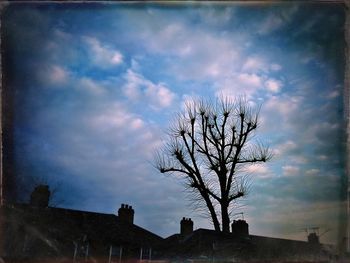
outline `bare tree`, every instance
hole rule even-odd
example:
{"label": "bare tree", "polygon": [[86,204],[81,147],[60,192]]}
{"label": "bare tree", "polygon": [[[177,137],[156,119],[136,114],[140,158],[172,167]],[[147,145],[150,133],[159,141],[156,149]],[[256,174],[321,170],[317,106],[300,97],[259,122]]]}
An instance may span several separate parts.
{"label": "bare tree", "polygon": [[194,200],[202,202],[206,207],[216,231],[230,232],[230,210],[236,201],[247,194],[249,183],[246,176],[241,173],[244,166],[267,161],[273,156],[267,147],[252,139],[258,126],[259,107],[251,107],[244,98],[239,98],[233,101],[227,98],[222,98],[213,103],[202,100],[195,100],[188,103],[184,112],[179,113],[169,132],[169,139],[163,148],[157,152],[155,159],[156,167],[161,173],[173,173],[181,177],[194,195]]}

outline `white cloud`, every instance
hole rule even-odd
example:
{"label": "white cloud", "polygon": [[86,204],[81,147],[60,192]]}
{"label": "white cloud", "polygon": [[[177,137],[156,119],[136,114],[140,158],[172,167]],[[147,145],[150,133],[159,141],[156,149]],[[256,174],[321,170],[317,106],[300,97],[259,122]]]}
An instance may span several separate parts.
{"label": "white cloud", "polygon": [[119,166],[129,163],[127,159],[131,156],[150,160],[156,148],[160,147],[161,143],[160,129],[157,127],[147,122],[140,116],[130,111],[126,106],[126,105],[119,102],[115,102],[101,105],[82,118],[81,127],[85,127],[89,138],[95,138],[92,142],[88,142],[89,145],[93,145],[105,147],[110,152],[110,156],[101,156],[100,161],[107,162],[113,158],[125,161]]}
{"label": "white cloud", "polygon": [[266,17],[266,18],[260,26],[260,28],[258,31],[259,34],[264,35],[268,34],[278,29],[284,24],[284,20],[279,16],[276,16],[276,14],[272,14]]}
{"label": "white cloud", "polygon": [[142,119],[138,118],[137,118],[133,120],[132,119],[131,125],[130,123],[131,128],[136,130],[142,128],[144,125],[144,123]]}
{"label": "white cloud", "polygon": [[265,82],[265,85],[268,91],[270,91],[274,93],[276,93],[280,91],[283,85],[282,82],[274,79],[270,79]]}
{"label": "white cloud", "polygon": [[242,69],[245,71],[254,71],[252,72],[259,71],[265,71],[268,69],[266,64],[263,60],[262,58],[256,57],[249,57],[244,63]]}
{"label": "white cloud", "polygon": [[209,25],[220,26],[229,22],[233,17],[235,10],[233,6],[230,6],[223,9],[207,8],[202,9],[198,9],[199,15],[200,15],[203,22]]}
{"label": "white cloud", "polygon": [[[93,138],[97,138],[94,143],[97,145],[103,145],[106,141],[109,149],[114,149],[114,151],[122,151],[126,156],[117,156],[117,158],[123,160],[127,156],[135,155],[144,158],[151,158],[154,149],[160,145],[161,143],[159,132],[160,132],[159,128],[146,121],[139,115],[132,112],[128,109],[127,105],[120,102],[111,102],[106,104],[102,104],[91,112],[87,118],[83,121],[88,125],[89,136]],[[107,158],[108,160],[114,156],[111,156]]]}
{"label": "white cloud", "polygon": [[239,83],[243,85],[243,87],[247,87],[260,88],[262,85],[262,78],[259,76],[255,74],[252,74],[242,73],[237,76],[237,81],[238,79]]}
{"label": "white cloud", "polygon": [[284,177],[285,176],[290,176],[299,175],[300,168],[296,166],[288,165],[286,165],[282,167]]}
{"label": "white cloud", "polygon": [[319,122],[311,124],[305,127],[304,131],[303,132],[302,137],[306,143],[311,145],[311,144],[319,146],[321,145],[325,145],[328,139],[327,137],[336,135],[339,128],[339,123],[335,123],[326,121],[322,122]]}
{"label": "white cloud", "polygon": [[258,28],[258,34],[262,35],[266,35],[275,31],[281,28],[290,22],[295,13],[297,12],[299,8],[298,5],[293,5],[293,6],[280,9],[279,12],[272,12],[270,13],[259,23]]}
{"label": "white cloud", "polygon": [[322,160],[323,161],[328,159],[328,156],[326,155],[318,155],[317,158],[318,160]]}
{"label": "white cloud", "polygon": [[[51,154],[44,157],[50,159],[60,170],[63,175],[69,170],[69,177],[64,179],[68,183],[83,180],[79,187],[82,187],[80,195],[85,201],[76,208],[91,211],[98,211],[109,212],[112,207],[126,201],[136,206],[139,221],[145,215],[137,205],[143,209],[148,202],[147,214],[157,209],[152,204],[169,205],[168,200],[161,201],[159,197],[171,192],[171,196],[176,196],[179,187],[163,182],[162,177],[146,162],[151,160],[154,149],[160,146],[159,127],[150,125],[140,116],[130,111],[126,104],[105,99],[87,100],[83,95],[82,99],[86,108],[82,111],[72,109],[70,118],[60,119],[62,109],[51,108],[40,116],[45,117],[41,123],[50,123],[54,117],[57,121],[53,124],[57,127],[50,143],[55,146],[56,152],[54,159]],[[149,196],[149,189],[152,189],[153,196]],[[90,194],[93,188],[95,194]],[[42,130],[40,124],[37,129]],[[159,233],[159,229],[153,230]],[[152,224],[153,220],[147,223]],[[71,103],[65,101],[62,103]],[[130,193],[138,193],[137,195]]]}
{"label": "white cloud", "polygon": [[282,66],[278,64],[274,64],[276,63],[270,65],[270,69],[273,71],[280,71],[282,68]]}
{"label": "white cloud", "polygon": [[242,94],[246,95],[248,99],[254,95],[259,89],[263,88],[263,78],[257,74],[251,73],[253,74],[245,73],[240,73],[236,74],[232,74],[228,77],[221,79],[216,83],[215,87],[217,90],[216,95],[220,96],[223,95],[229,97],[236,98],[238,94]]}
{"label": "white cloud", "polygon": [[272,71],[275,72],[282,70],[282,66],[276,63],[269,64],[267,59],[257,55],[254,56],[248,57],[243,64],[242,69],[243,72],[254,73],[260,72],[261,73],[265,73],[265,74]]}
{"label": "white cloud", "polygon": [[201,99],[201,97],[196,95],[197,94],[191,93],[193,94],[183,94],[181,104],[181,110],[186,110],[187,106],[189,105],[193,106],[195,101],[197,101]]}
{"label": "white cloud", "polygon": [[123,88],[123,91],[124,93],[129,99],[134,100],[136,101],[140,99],[141,95],[141,91],[140,87],[142,84],[143,86],[145,81],[142,75],[136,73],[132,70],[128,70],[125,76],[126,82],[126,83]]}
{"label": "white cloud", "polygon": [[267,165],[267,164],[263,163],[265,164],[259,164],[247,166],[245,169],[245,172],[250,173],[248,174],[256,175],[260,178],[269,178],[273,176],[272,172]]}
{"label": "white cloud", "polygon": [[54,83],[62,83],[66,81],[68,77],[68,75],[67,71],[62,68],[58,66],[53,66],[49,74],[49,79]]}
{"label": "white cloud", "polygon": [[309,162],[309,159],[304,156],[303,156],[299,154],[299,155],[290,156],[290,159],[292,163],[299,164],[305,164]]}
{"label": "white cloud", "polygon": [[115,65],[119,64],[123,62],[123,57],[121,53],[116,51],[115,50],[114,54],[111,59],[111,63]]}
{"label": "white cloud", "polygon": [[340,94],[340,92],[336,90],[331,92],[330,92],[327,97],[327,98],[331,98],[330,99],[338,97]]}
{"label": "white cloud", "polygon": [[91,123],[96,127],[100,127],[104,129],[109,128],[116,128],[125,127],[127,123],[128,124],[133,120],[131,116],[122,108],[118,105],[115,105],[108,110],[108,111],[98,114],[95,116],[91,118]]}
{"label": "white cloud", "polygon": [[292,151],[297,149],[298,147],[296,143],[290,140],[289,140],[284,143],[274,146],[274,154],[277,156],[282,156],[282,155],[290,153]]}
{"label": "white cloud", "polygon": [[310,169],[305,172],[306,175],[312,176],[316,175],[320,173],[320,170],[315,168],[311,169]]}
{"label": "white cloud", "polygon": [[123,56],[120,51],[117,50],[102,44],[99,40],[93,37],[90,37],[86,36],[84,37],[83,38],[84,42],[88,45],[90,53],[90,57],[93,63],[98,66],[102,68],[110,67],[120,65],[123,61]]}
{"label": "white cloud", "polygon": [[324,19],[319,13],[308,18],[304,23],[299,26],[293,34],[294,39],[295,38],[303,34],[311,32],[316,24],[320,21]]}
{"label": "white cloud", "polygon": [[162,27],[158,27],[146,30],[141,35],[142,41],[149,52],[162,55],[173,56],[169,69],[176,77],[182,80],[191,80],[216,79],[227,76],[240,67],[240,44],[241,40],[237,37],[233,36],[218,35],[198,28],[194,29],[183,23],[178,22],[165,25]]}
{"label": "white cloud", "polygon": [[303,54],[300,54],[300,63],[305,64],[310,64],[308,63],[313,62],[317,61],[317,55],[312,53],[308,53],[304,52]]}
{"label": "white cloud", "polygon": [[58,86],[66,84],[68,82],[70,75],[69,71],[68,71],[62,67],[57,65],[48,65],[45,70],[41,69],[38,73],[38,77],[44,85],[54,86]]}
{"label": "white cloud", "polygon": [[162,108],[169,107],[172,103],[176,95],[163,83],[158,83],[156,84],[151,81],[147,79],[142,75],[133,71],[133,70],[129,69],[125,76],[126,83],[123,87],[123,91],[126,96],[133,101],[137,101],[147,99],[151,107],[158,108]]}
{"label": "white cloud", "polygon": [[[298,117],[298,111],[303,100],[301,97],[291,96],[274,96],[268,97],[262,108],[262,111],[260,117],[260,132],[271,132],[271,130],[278,129],[280,135],[285,134],[285,135],[289,134],[295,131],[296,126],[293,120]],[[266,135],[269,136],[269,134]]]}
{"label": "white cloud", "polygon": [[[302,97],[291,96],[287,98],[283,97],[271,96],[268,100],[264,106],[264,110],[271,112],[276,113],[280,115],[284,118],[289,118],[290,116],[294,116],[300,105],[302,101]],[[272,114],[267,114],[268,116]]]}
{"label": "white cloud", "polygon": [[152,101],[153,105],[159,106],[162,108],[170,106],[174,100],[175,94],[173,93],[163,84],[162,83],[155,85],[152,82],[147,88],[145,93],[148,98]]}
{"label": "white cloud", "polygon": [[97,83],[93,80],[87,77],[82,77],[82,78],[78,80],[78,84],[77,87],[82,90],[85,90],[93,94],[98,95],[99,95],[105,92],[104,88],[99,84]]}

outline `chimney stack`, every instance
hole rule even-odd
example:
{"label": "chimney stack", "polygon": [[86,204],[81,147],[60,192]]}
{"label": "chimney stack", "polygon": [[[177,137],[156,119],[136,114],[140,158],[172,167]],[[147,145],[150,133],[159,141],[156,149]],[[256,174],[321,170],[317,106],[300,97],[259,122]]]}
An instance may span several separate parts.
{"label": "chimney stack", "polygon": [[191,234],[193,231],[193,220],[192,222],[191,218],[187,218],[183,217],[180,223],[180,232],[181,236],[185,236]]}
{"label": "chimney stack", "polygon": [[48,207],[49,200],[50,196],[49,186],[47,185],[38,185],[33,191],[31,194],[30,199],[30,205],[36,207],[40,207],[45,208],[43,207]]}
{"label": "chimney stack", "polygon": [[249,235],[249,227],[248,223],[244,220],[234,220],[231,226],[232,226],[232,234],[236,236],[237,237],[248,237]]}
{"label": "chimney stack", "polygon": [[311,244],[316,245],[320,244],[319,238],[317,234],[315,233],[310,233],[308,236],[308,242]]}
{"label": "chimney stack", "polygon": [[126,204],[122,204],[118,211],[118,214],[119,220],[126,223],[133,224],[134,216],[134,209],[130,206]]}

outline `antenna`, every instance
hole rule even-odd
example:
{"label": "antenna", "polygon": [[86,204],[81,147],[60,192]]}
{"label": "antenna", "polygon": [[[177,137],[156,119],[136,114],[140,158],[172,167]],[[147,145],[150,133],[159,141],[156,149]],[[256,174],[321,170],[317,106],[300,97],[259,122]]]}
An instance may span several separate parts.
{"label": "antenna", "polygon": [[328,229],[327,229],[318,236],[320,237],[322,236],[331,230],[329,227]]}
{"label": "antenna", "polygon": [[319,235],[319,227],[312,227],[310,228],[313,232],[314,233],[318,235]]}
{"label": "antenna", "polygon": [[319,237],[320,237],[332,230],[329,228],[328,228],[321,233],[320,232],[320,227],[316,226],[313,227],[307,227],[300,229],[301,231],[305,232],[308,237],[310,233],[311,234],[314,234]]}
{"label": "antenna", "polygon": [[302,227],[301,231],[306,232],[307,235],[309,231],[308,232],[308,228],[303,228]]}

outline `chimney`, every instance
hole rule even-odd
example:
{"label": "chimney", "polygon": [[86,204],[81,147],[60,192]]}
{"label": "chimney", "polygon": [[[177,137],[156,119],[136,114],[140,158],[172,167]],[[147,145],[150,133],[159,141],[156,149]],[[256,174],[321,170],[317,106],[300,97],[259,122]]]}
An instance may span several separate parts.
{"label": "chimney", "polygon": [[318,235],[315,233],[310,233],[308,236],[308,242],[311,244],[316,245],[320,244]]}
{"label": "chimney", "polygon": [[180,233],[183,237],[184,236],[191,234],[193,231],[193,220],[192,222],[191,218],[187,218],[183,217],[180,223]]}
{"label": "chimney", "polygon": [[237,237],[248,237],[249,235],[249,227],[248,223],[244,220],[240,220],[242,219],[238,220],[234,220],[231,226],[232,226],[232,234]]}
{"label": "chimney", "polygon": [[125,222],[131,224],[133,224],[134,216],[134,209],[130,206],[126,204],[122,204],[118,211],[118,216],[120,221]]}
{"label": "chimney", "polygon": [[40,207],[45,208],[43,207],[48,207],[49,200],[50,196],[49,186],[47,185],[38,185],[33,191],[31,194],[30,199],[30,205],[36,207]]}

